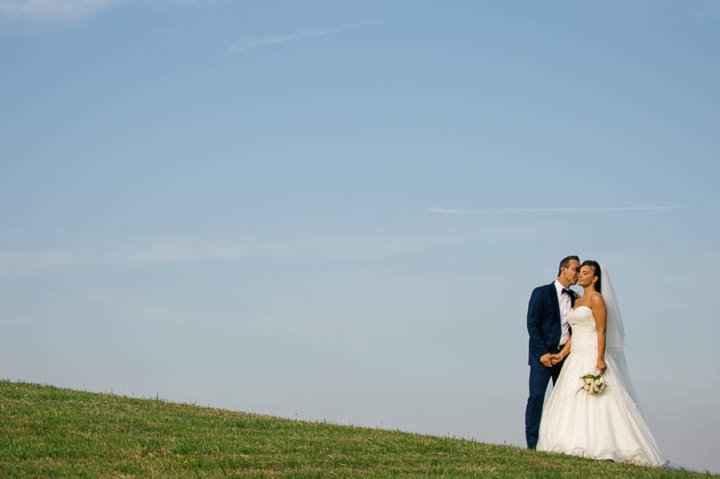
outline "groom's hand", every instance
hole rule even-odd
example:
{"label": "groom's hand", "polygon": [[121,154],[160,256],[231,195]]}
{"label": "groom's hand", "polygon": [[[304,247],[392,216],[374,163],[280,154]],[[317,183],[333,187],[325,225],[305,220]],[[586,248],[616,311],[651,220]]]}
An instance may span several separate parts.
{"label": "groom's hand", "polygon": [[551,359],[553,355],[549,354],[551,353],[547,353],[540,357],[540,361],[544,366],[549,368],[553,367],[552,359]]}
{"label": "groom's hand", "polygon": [[558,364],[558,363],[562,362],[563,358],[561,354],[557,353],[559,354],[554,354],[550,356],[550,359],[551,363],[553,366]]}

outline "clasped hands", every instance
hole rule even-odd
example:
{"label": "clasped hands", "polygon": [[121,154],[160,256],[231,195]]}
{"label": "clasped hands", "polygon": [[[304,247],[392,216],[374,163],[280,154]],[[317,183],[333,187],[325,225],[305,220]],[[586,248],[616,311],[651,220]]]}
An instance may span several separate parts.
{"label": "clasped hands", "polygon": [[[540,362],[546,367],[550,368],[554,366],[563,360],[564,356],[560,353],[553,354],[547,353],[540,357]],[[598,359],[596,367],[601,374],[603,374],[607,368],[607,365],[604,359]]]}
{"label": "clasped hands", "polygon": [[560,353],[554,354],[547,353],[540,357],[540,361],[544,366],[549,368],[554,366],[559,363],[564,359]]}

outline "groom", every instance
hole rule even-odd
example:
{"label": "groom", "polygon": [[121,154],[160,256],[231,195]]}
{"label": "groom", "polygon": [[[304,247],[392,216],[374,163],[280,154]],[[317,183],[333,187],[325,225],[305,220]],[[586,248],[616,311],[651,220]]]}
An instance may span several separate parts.
{"label": "groom", "polygon": [[566,316],[572,308],[575,297],[569,287],[577,283],[580,264],[578,256],[567,256],[560,262],[558,276],[553,283],[535,288],[530,297],[527,316],[527,327],[529,335],[529,364],[530,368],[529,393],[525,415],[526,440],[528,449],[535,449],[538,441],[540,424],[545,394],[550,378],[555,385],[564,361],[559,361],[556,355],[570,338],[571,332]]}

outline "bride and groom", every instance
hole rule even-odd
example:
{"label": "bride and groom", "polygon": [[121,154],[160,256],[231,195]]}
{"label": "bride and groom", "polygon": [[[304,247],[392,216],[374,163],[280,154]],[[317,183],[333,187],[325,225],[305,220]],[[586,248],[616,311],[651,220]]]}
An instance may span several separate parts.
{"label": "bride and groom", "polygon": [[[568,256],[561,261],[557,278],[553,283],[536,288],[532,293],[528,306],[527,325],[529,336],[529,395],[525,415],[527,448],[648,466],[660,466],[667,464],[638,406],[624,357],[624,336],[622,321],[609,277],[597,262],[590,260],[580,264],[578,256]],[[595,394],[584,391],[582,376],[601,375],[606,388]],[[554,386],[547,405],[543,408],[545,393],[551,378]],[[576,283],[584,289],[581,297],[568,288]]]}

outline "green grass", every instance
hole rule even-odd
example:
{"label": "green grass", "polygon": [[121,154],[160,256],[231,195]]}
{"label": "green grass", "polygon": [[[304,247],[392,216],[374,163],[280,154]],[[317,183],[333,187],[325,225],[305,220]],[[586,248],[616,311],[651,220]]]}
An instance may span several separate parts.
{"label": "green grass", "polygon": [[142,477],[203,478],[207,477],[272,478],[353,477],[359,478],[406,477],[468,478],[473,477],[514,478],[518,477],[547,478],[573,477],[670,478],[710,477],[706,475],[662,469],[655,469],[528,451],[519,448],[391,431],[289,420],[148,399],[137,399],[0,380],[0,477]]}

